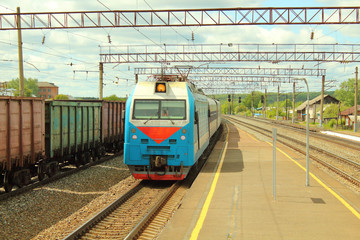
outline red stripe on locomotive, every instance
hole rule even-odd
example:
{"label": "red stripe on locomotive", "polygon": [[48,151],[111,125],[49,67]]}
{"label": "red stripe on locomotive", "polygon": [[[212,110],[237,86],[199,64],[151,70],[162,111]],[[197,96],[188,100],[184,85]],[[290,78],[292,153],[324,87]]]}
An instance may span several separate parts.
{"label": "red stripe on locomotive", "polygon": [[138,129],[153,140],[157,143],[159,144],[168,138],[181,128],[182,127],[138,127]]}

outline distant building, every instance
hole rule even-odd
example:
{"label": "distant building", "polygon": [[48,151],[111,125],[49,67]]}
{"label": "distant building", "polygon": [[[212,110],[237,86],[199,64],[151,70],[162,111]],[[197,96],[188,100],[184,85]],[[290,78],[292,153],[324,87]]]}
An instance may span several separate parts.
{"label": "distant building", "polygon": [[[340,117],[342,121],[343,123],[344,121],[345,126],[347,126],[353,129],[354,124],[355,120],[355,106],[354,106],[345,110],[340,113]],[[357,115],[357,120],[359,123],[360,119],[360,106],[358,106]]]}
{"label": "distant building", "polygon": [[55,98],[58,94],[58,85],[57,87],[54,83],[44,82],[38,82],[38,86],[39,90],[38,91],[38,96],[46,99]]}
{"label": "distant building", "polygon": [[[309,118],[315,122],[316,120],[320,119],[320,118],[321,96],[321,95],[309,101]],[[297,116],[298,117],[296,117],[298,121],[305,121],[306,117],[306,113],[307,101],[303,103],[295,109]],[[324,109],[326,108],[326,104],[336,103],[337,105],[340,101],[329,95],[324,95]]]}

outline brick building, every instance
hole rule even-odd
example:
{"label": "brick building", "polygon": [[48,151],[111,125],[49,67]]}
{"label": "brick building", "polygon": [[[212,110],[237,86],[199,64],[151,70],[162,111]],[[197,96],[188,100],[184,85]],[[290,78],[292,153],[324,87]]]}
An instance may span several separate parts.
{"label": "brick building", "polygon": [[57,87],[54,83],[44,82],[38,82],[38,86],[39,90],[38,91],[38,96],[46,99],[55,98],[58,94],[58,85]]}

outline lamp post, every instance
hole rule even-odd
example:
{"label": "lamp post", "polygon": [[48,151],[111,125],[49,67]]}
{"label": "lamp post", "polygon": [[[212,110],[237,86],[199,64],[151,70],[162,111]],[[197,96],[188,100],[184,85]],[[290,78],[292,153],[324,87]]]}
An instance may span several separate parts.
{"label": "lamp post", "polygon": [[306,122],[307,120],[306,129],[306,186],[309,186],[309,87],[306,78],[294,78],[294,80],[301,80],[305,81],[305,82],[307,89],[307,99]]}

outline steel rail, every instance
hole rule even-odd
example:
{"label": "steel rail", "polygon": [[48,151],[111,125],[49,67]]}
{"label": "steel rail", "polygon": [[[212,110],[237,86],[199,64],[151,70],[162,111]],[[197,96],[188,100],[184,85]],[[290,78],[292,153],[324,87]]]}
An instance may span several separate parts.
{"label": "steel rail", "polygon": [[158,202],[135,227],[124,239],[124,240],[128,240],[133,239],[138,237],[150,222],[153,218],[161,209],[170,199],[179,187],[180,187],[181,183],[182,182],[178,181],[170,187],[170,188],[162,197]]}
{"label": "steel rail", "polygon": [[[310,154],[310,158],[329,169],[340,176],[357,186],[360,186],[360,180],[355,178],[339,169]],[[225,117],[228,119],[236,122],[251,129],[252,130],[257,132],[270,138],[272,137],[272,134],[267,134],[263,132],[266,132],[271,133],[271,131],[267,129],[256,126],[258,128],[254,128],[254,125],[247,123],[245,123],[237,119],[230,117]],[[294,146],[287,141],[280,140],[278,139],[277,141],[305,155],[305,151],[302,150]],[[351,165],[356,167],[360,169],[360,165],[358,163],[354,164],[355,163],[339,156],[337,156],[337,159],[342,159],[343,162]],[[279,136],[288,140],[290,140],[296,142],[296,143],[302,145],[306,145],[302,142],[280,134],[276,134]],[[321,152],[327,154],[331,156],[333,156],[334,155],[324,150],[321,150]],[[316,150],[313,146],[310,146],[311,149]]]}
{"label": "steel rail", "polygon": [[59,173],[49,178],[45,178],[45,179],[41,181],[37,181],[35,180],[30,184],[21,188],[19,188],[7,193],[6,192],[2,193],[0,193],[0,202],[2,201],[21,194],[25,193],[38,187],[40,187],[50,183],[79,172],[89,168],[90,167],[100,164],[104,162],[120,156],[122,155],[122,151],[120,152],[110,156],[106,156],[96,161],[91,162],[87,164],[71,170],[67,170]]}
{"label": "steel rail", "polygon": [[[351,148],[360,152],[360,145],[359,143],[352,140],[337,137],[328,135],[325,135],[321,133],[319,133],[320,130],[316,128],[310,128],[310,135],[313,137],[325,140],[345,147],[347,148]],[[260,119],[252,119],[255,121],[260,121],[268,124],[277,125],[281,124],[281,127],[286,128],[292,129],[300,133],[305,134],[305,129],[303,126],[284,123],[284,122],[278,123],[280,122],[268,119],[262,119],[258,118]]]}
{"label": "steel rail", "polygon": [[[178,205],[176,204],[181,202],[175,198],[182,194],[177,192],[180,187],[191,186],[197,175],[200,171],[204,165],[211,152],[221,135],[223,130],[223,126],[222,124],[215,133],[210,140],[209,146],[207,147],[195,166],[189,173],[186,179],[181,182],[182,183],[178,182],[172,186],[168,193],[166,193],[158,204],[152,208],[152,209],[124,239],[128,240],[133,239],[141,238],[144,233],[146,239],[155,239],[157,235],[156,229],[161,229],[162,224],[164,226],[170,218],[174,210],[174,205]],[[147,229],[150,228],[151,230]]]}
{"label": "steel rail", "polygon": [[143,185],[141,181],[140,183],[130,190],[122,196],[113,202],[104,209],[97,214],[81,226],[64,238],[64,240],[74,240],[79,238],[93,226],[99,222],[104,218],[107,216],[133,196],[141,189],[145,186]]}

